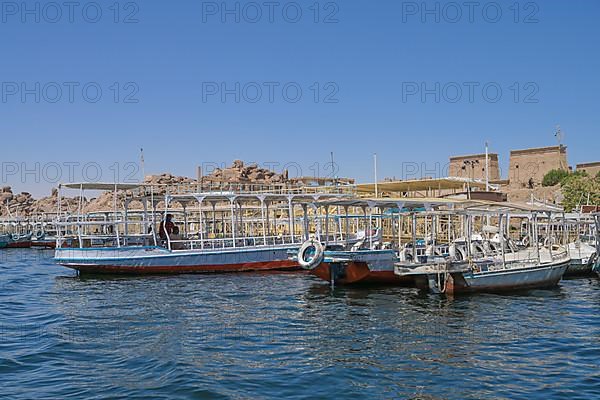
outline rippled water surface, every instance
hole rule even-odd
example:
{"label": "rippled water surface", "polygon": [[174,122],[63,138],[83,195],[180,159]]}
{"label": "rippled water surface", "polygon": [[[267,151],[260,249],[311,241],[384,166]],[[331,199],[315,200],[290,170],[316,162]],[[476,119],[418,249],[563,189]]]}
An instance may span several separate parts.
{"label": "rippled water surface", "polygon": [[420,293],[411,288],[339,288],[334,291],[317,279],[304,273],[201,275],[133,278],[79,277],[72,271],[52,264],[52,252],[33,250],[0,250],[0,399],[137,398],[191,399],[196,398],[421,398],[426,399],[573,398],[589,399],[600,398],[600,281],[592,278],[563,281],[557,289],[532,291],[515,295],[481,295],[450,298]]}

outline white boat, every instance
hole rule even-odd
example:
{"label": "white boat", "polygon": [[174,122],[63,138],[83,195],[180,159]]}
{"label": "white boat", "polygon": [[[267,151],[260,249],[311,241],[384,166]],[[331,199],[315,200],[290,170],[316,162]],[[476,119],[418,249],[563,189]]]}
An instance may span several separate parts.
{"label": "white boat", "polygon": [[578,241],[569,243],[568,247],[568,251],[571,257],[571,261],[565,275],[588,275],[593,272],[591,271],[597,256],[595,247],[580,241]]}
{"label": "white boat", "polygon": [[[475,247],[469,238],[466,248],[467,253],[458,260],[452,256],[441,262],[435,262],[424,265],[408,265],[398,262],[394,272],[400,276],[410,276],[414,278],[417,287],[436,293],[454,294],[458,293],[512,291],[526,289],[551,287],[559,283],[571,260],[566,248],[558,245],[541,246],[536,211],[532,212],[531,216],[524,215],[533,222],[531,230],[533,237],[534,245],[523,249],[516,249],[508,243],[510,220],[507,210],[500,207],[501,211],[495,217],[499,224],[497,250],[494,254],[486,254],[483,245],[481,252],[474,252]],[[471,208],[466,215],[466,238],[474,237],[470,233],[479,212]],[[494,213],[488,211],[478,215],[489,221]]]}
{"label": "white boat", "polygon": [[[130,274],[168,274],[258,271],[299,269],[298,264],[288,258],[288,252],[297,250],[308,235],[307,226],[296,221],[297,210],[308,212],[307,203],[319,198],[337,197],[337,194],[269,193],[240,193],[228,192],[148,195],[146,187],[116,184],[68,184],[67,188],[98,190],[113,190],[116,199],[118,191],[140,189],[144,192],[133,196],[143,204],[143,212],[134,212],[126,207],[130,200],[125,201],[125,209],[106,212],[108,218],[86,215],[80,212],[56,223],[58,232],[55,260],[58,264],[87,273]],[[175,202],[183,208],[176,210],[171,208]],[[164,204],[163,209],[157,210],[159,200]],[[71,246],[64,239],[71,239]],[[180,220],[171,219],[176,215]],[[67,231],[73,234],[64,235]]]}
{"label": "white boat", "polygon": [[[323,211],[319,214],[325,214],[324,226],[320,227],[316,237],[306,242],[292,258],[299,261],[300,265],[318,277],[332,285],[382,284],[387,285],[411,285],[415,282],[411,276],[400,276],[394,273],[394,264],[410,259],[422,264],[444,255],[443,245],[435,245],[435,240],[417,240],[415,229],[411,239],[406,240],[405,230],[411,225],[414,229],[417,223],[417,215],[423,214],[425,210],[435,210],[460,204],[461,201],[442,199],[430,199],[387,198],[383,199],[338,199],[315,202],[312,206]],[[345,232],[341,240],[332,244],[319,239],[319,235],[327,235],[330,230],[330,221],[335,219],[344,220]],[[360,226],[365,228],[366,235],[355,243],[350,243],[345,239],[353,236],[349,233]],[[393,232],[387,232],[384,238],[383,225],[391,226]],[[330,208],[344,211],[333,216],[330,215]],[[435,236],[425,232],[425,237],[433,238]],[[349,212],[350,209],[360,211],[353,214]]]}

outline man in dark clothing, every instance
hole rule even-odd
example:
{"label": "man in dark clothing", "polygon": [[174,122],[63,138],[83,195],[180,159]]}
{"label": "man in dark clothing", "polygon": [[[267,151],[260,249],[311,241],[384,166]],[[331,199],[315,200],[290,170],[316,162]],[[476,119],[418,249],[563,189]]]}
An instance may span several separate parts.
{"label": "man in dark clothing", "polygon": [[167,236],[171,236],[176,228],[175,224],[172,221],[172,214],[167,214],[164,222],[162,220],[159,226],[159,236],[161,240],[167,240]]}

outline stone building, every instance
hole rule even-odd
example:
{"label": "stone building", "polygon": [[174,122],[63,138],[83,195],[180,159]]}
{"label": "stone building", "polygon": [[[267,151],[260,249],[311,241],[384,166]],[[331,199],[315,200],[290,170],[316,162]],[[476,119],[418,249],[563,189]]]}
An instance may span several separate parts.
{"label": "stone building", "polygon": [[[486,165],[485,158],[485,154],[476,154],[472,155],[456,156],[450,158],[448,176],[486,180],[486,173],[485,169]],[[500,179],[500,171],[498,159],[498,154],[494,153],[488,153],[489,179],[491,181],[496,181]]]}
{"label": "stone building", "polygon": [[558,169],[569,170],[567,158],[566,146],[554,146],[510,151],[509,174],[510,186],[520,188],[540,185],[546,173],[553,169]]}
{"label": "stone building", "polygon": [[600,171],[600,162],[592,162],[588,163],[584,163],[578,164],[576,166],[576,171],[583,171],[587,173],[588,175],[593,177],[597,175]]}

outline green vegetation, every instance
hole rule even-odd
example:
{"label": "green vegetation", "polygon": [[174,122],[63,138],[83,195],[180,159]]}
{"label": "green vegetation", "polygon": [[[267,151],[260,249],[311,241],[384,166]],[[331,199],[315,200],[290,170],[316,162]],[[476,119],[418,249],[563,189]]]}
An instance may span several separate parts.
{"label": "green vegetation", "polygon": [[562,182],[566,178],[570,175],[568,171],[561,169],[553,169],[548,172],[543,178],[542,182],[542,186],[546,187],[550,186],[554,186]]}
{"label": "green vegetation", "polygon": [[584,173],[575,173],[569,175],[561,181],[561,188],[564,198],[562,204],[567,212],[571,211],[581,204],[600,205],[600,174],[598,174],[594,177],[590,177]]}

